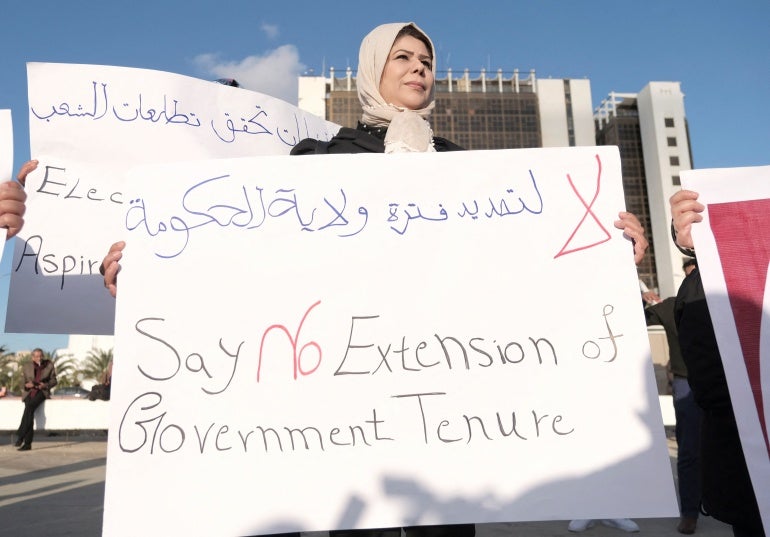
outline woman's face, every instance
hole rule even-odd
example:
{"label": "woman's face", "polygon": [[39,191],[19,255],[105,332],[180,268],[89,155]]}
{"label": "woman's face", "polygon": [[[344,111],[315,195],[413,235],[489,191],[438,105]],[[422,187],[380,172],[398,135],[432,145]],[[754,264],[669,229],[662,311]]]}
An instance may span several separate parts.
{"label": "woman's face", "polygon": [[432,69],[432,58],[425,44],[420,40],[412,36],[406,35],[396,40],[391,49],[382,73],[379,88],[380,94],[387,103],[400,107],[412,110],[422,109],[428,105],[434,81],[434,75]]}

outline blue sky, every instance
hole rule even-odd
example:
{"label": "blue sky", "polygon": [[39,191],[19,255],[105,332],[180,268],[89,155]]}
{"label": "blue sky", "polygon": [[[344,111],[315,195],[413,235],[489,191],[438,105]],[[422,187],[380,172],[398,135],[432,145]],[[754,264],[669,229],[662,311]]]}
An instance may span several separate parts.
{"label": "blue sky", "polygon": [[[356,67],[359,41],[373,27],[384,22],[415,21],[432,37],[437,50],[438,69],[535,70],[539,78],[589,78],[595,107],[610,91],[637,92],[649,81],[680,81],[684,92],[695,168],[770,165],[770,107],[766,105],[770,92],[770,3],[766,0],[735,0],[730,2],[672,1],[491,0],[426,2],[398,0],[380,4],[348,0],[273,2],[261,0],[135,0],[131,3],[83,0],[11,0],[4,2],[0,19],[0,108],[13,110],[15,169],[30,157],[27,118],[26,62],[57,62],[114,65],[155,69],[208,79],[228,76],[237,78],[245,87],[296,102],[296,76],[312,69]],[[38,346],[48,349],[67,345],[65,337],[0,334],[0,342],[14,350]],[[8,248],[0,266],[0,322],[4,325],[11,252]]]}

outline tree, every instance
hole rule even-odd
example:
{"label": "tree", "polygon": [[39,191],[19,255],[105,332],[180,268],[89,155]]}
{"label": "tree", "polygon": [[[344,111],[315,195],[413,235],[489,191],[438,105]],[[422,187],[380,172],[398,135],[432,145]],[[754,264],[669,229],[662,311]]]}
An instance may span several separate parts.
{"label": "tree", "polygon": [[82,370],[84,378],[92,379],[98,382],[103,378],[104,374],[113,358],[113,348],[106,351],[102,349],[94,349],[96,348],[90,350],[86,357],[85,363]]}
{"label": "tree", "polygon": [[3,344],[0,348],[0,386],[5,386],[9,392],[14,392],[14,377],[16,372],[19,367],[18,361],[15,353],[7,352],[7,348]]}
{"label": "tree", "polygon": [[51,352],[43,351],[44,359],[49,359],[54,363],[57,376],[57,383],[58,387],[66,387],[79,385],[79,382],[77,378],[77,372],[73,356],[69,354],[58,354],[58,351]]}

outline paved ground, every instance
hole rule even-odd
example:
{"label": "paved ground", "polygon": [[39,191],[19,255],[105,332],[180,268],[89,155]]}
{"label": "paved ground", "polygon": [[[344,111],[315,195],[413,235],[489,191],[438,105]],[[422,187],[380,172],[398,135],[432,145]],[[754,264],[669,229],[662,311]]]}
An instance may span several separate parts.
{"label": "paved ground", "polygon": [[[106,456],[106,438],[105,434],[45,436],[37,433],[31,452],[18,452],[12,445],[13,438],[9,432],[1,432],[0,437],[0,534],[14,537],[99,536],[101,532]],[[477,525],[477,537],[504,537],[575,536],[567,531],[567,521],[552,521]],[[682,537],[676,531],[677,519],[636,519],[643,535]],[[704,537],[731,537],[732,533],[729,527],[710,518],[701,518],[696,535]],[[619,530],[599,525],[585,532],[585,537],[620,536],[625,534]],[[669,445],[674,465],[675,445],[671,439]],[[320,532],[303,537],[325,537],[325,532]]]}

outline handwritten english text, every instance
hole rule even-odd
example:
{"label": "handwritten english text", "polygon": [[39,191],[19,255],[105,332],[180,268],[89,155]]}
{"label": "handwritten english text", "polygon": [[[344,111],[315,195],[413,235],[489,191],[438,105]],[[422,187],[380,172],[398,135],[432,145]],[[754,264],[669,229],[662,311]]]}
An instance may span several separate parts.
{"label": "handwritten english text", "polygon": [[357,327],[363,322],[375,322],[380,316],[352,316],[347,346],[343,358],[333,375],[372,375],[397,370],[415,372],[426,370],[439,366],[451,370],[455,368],[469,370],[473,367],[488,368],[498,362],[503,365],[521,363],[527,358],[536,360],[538,365],[552,362],[554,366],[558,366],[557,352],[553,344],[546,338],[527,337],[527,342],[523,344],[516,341],[501,343],[496,339],[475,336],[463,339],[454,336],[434,334],[432,338],[408,344],[404,335],[397,343],[375,343],[367,340],[362,341],[354,333]]}
{"label": "handwritten english text", "polygon": [[80,185],[81,179],[77,178],[72,179],[66,175],[66,168],[46,165],[42,182],[36,190],[37,193],[51,196],[66,200],[85,200],[97,202],[106,201],[116,204],[123,204],[122,192],[117,191],[105,192],[101,192],[96,188]]}
{"label": "handwritten english text", "polygon": [[23,268],[28,271],[34,271],[34,275],[57,275],[60,279],[59,289],[64,290],[66,276],[82,276],[99,275],[99,268],[101,260],[87,258],[82,255],[76,255],[56,253],[44,253],[44,241],[42,235],[34,235],[27,238],[24,242],[21,254],[14,268],[14,272],[20,272]]}
{"label": "handwritten english text", "polygon": [[163,406],[164,397],[161,393],[152,391],[141,394],[130,403],[123,414],[118,431],[118,441],[121,451],[128,453],[171,454],[181,451],[203,455],[209,453],[291,453],[301,451],[327,451],[333,448],[370,448],[376,444],[396,442],[405,438],[420,438],[425,445],[447,445],[462,441],[466,444],[496,441],[523,442],[567,437],[576,430],[568,424],[563,413],[544,412],[538,409],[507,409],[484,415],[472,412],[463,412],[458,415],[447,415],[435,398],[450,396],[447,392],[426,392],[392,395],[391,399],[398,402],[400,420],[386,420],[376,408],[371,408],[371,416],[354,423],[315,424],[305,423],[280,424],[272,423],[248,424],[233,424],[218,422],[194,423],[188,415],[174,419]]}

